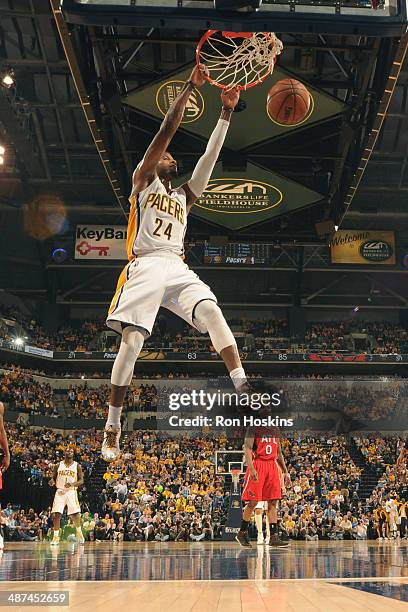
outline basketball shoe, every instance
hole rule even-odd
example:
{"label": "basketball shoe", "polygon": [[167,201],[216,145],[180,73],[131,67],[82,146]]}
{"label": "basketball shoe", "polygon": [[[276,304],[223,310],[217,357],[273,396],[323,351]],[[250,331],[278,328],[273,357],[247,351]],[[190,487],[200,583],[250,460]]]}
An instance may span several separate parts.
{"label": "basketball shoe", "polygon": [[281,548],[285,547],[285,548],[289,546],[290,542],[288,541],[282,541],[277,534],[272,534],[270,537],[269,546],[274,547],[281,547]]}
{"label": "basketball shoe", "polygon": [[113,461],[119,457],[120,451],[119,443],[121,434],[121,427],[117,428],[111,425],[106,425],[104,432],[104,436],[101,453],[104,460],[109,462]]}
{"label": "basketball shoe", "polygon": [[236,540],[242,547],[247,548],[252,548],[247,532],[245,532],[239,531],[235,538]]}

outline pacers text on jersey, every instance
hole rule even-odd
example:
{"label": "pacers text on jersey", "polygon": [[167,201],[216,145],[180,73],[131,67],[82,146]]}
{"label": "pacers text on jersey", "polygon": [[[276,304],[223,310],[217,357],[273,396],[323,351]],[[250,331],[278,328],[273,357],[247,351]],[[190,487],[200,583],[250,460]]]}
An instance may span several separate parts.
{"label": "pacers text on jersey", "polygon": [[144,207],[156,208],[162,212],[167,213],[172,216],[182,224],[184,224],[184,211],[182,207],[178,201],[173,199],[169,196],[161,193],[150,193],[148,196]]}

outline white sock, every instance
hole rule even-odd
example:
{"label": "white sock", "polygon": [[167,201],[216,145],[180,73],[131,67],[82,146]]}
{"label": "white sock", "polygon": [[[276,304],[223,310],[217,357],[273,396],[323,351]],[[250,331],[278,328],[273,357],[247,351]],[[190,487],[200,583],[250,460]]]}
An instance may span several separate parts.
{"label": "white sock", "polygon": [[258,535],[263,535],[263,530],[262,526],[263,520],[263,515],[261,514],[255,514],[255,521]]}
{"label": "white sock", "polygon": [[247,379],[243,367],[239,367],[234,369],[230,371],[230,376],[234,385],[235,389],[238,390],[242,385],[246,383]]}
{"label": "white sock", "polygon": [[54,537],[59,537],[59,530],[54,530]]}
{"label": "white sock", "polygon": [[106,425],[111,425],[115,427],[115,428],[119,428],[121,424],[120,425],[120,420],[122,409],[122,407],[115,407],[111,405],[109,405],[109,409],[107,422]]}

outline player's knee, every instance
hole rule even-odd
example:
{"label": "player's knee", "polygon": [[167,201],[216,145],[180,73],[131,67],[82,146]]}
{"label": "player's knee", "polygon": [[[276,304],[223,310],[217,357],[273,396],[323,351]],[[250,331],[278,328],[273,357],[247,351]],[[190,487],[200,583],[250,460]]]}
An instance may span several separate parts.
{"label": "player's knee", "polygon": [[199,324],[208,328],[208,325],[210,325],[220,321],[221,320],[225,320],[221,311],[218,305],[214,301],[209,299],[205,299],[198,303],[196,306],[194,314],[194,318]]}
{"label": "player's knee", "polygon": [[198,324],[199,328],[208,332],[215,349],[219,353],[225,348],[229,346],[236,345],[235,339],[218,305],[213,300],[204,300],[196,305],[194,317]]}
{"label": "player's knee", "polygon": [[128,326],[123,331],[121,345],[119,350],[123,349],[127,353],[132,353],[137,358],[143,346],[145,337],[143,332],[137,328],[133,326]]}
{"label": "player's knee", "polygon": [[123,330],[122,339],[118,354],[116,358],[112,369],[111,380],[112,385],[119,386],[128,386],[132,378],[134,366],[137,358],[139,355],[144,343],[144,334],[138,328],[129,326]]}

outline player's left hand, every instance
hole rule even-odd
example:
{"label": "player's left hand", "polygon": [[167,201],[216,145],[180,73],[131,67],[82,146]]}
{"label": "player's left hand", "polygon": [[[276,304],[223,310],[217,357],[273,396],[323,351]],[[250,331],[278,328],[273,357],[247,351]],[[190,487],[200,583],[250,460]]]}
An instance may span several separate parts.
{"label": "player's left hand", "polygon": [[289,473],[285,473],[284,476],[284,483],[285,487],[289,487],[291,484],[291,478]]}
{"label": "player's left hand", "polygon": [[240,89],[236,86],[230,88],[222,90],[221,95],[222,102],[223,108],[229,109],[233,110],[236,106],[239,100],[240,96]]}

